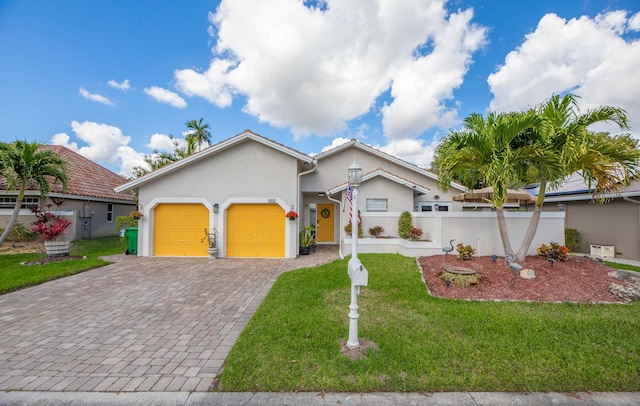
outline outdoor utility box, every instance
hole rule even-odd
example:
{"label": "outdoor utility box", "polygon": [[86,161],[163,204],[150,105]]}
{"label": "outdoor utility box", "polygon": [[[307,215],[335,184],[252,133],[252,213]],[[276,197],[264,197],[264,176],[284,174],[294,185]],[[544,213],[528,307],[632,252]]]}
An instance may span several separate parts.
{"label": "outdoor utility box", "polygon": [[348,263],[348,272],[351,282],[353,286],[368,286],[368,272],[359,259],[355,258],[351,258]]}
{"label": "outdoor utility box", "polygon": [[126,255],[137,255],[138,235],[138,228],[126,228],[124,233],[127,240],[127,248],[125,252]]}
{"label": "outdoor utility box", "polygon": [[615,246],[607,245],[600,245],[592,244],[590,247],[590,254],[591,256],[595,256],[603,258],[614,258],[615,256]]}

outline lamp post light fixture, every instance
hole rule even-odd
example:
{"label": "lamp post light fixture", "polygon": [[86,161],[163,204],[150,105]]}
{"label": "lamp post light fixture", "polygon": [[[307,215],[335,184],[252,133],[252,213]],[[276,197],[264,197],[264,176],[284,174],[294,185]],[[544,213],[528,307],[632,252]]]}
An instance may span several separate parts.
{"label": "lamp post light fixture", "polygon": [[351,299],[349,315],[349,337],[347,343],[348,348],[359,348],[358,331],[358,317],[359,319],[357,298],[361,286],[367,286],[368,282],[368,271],[364,267],[358,257],[358,223],[359,219],[358,212],[358,188],[362,181],[362,167],[357,164],[354,159],[353,164],[348,167],[348,176],[349,184],[352,188],[351,205],[351,212],[352,248],[352,257],[348,263],[348,272],[351,282]]}

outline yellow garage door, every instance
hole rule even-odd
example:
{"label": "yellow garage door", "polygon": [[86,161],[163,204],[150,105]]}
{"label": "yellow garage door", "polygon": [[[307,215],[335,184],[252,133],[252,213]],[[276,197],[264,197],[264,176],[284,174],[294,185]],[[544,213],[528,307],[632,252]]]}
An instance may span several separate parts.
{"label": "yellow garage door", "polygon": [[230,257],[284,257],[285,247],[285,228],[286,220],[283,209],[279,206],[274,204],[234,204],[227,209],[227,246],[226,255]]}
{"label": "yellow garage door", "polygon": [[209,211],[203,204],[160,204],[154,210],[154,255],[159,256],[207,256],[207,241],[200,241],[204,236],[204,229],[209,227]]}

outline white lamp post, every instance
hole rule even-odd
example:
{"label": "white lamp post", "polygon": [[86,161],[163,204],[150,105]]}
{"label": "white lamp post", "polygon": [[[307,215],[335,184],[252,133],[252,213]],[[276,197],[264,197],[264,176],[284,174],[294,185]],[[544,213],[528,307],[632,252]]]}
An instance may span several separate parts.
{"label": "white lamp post", "polygon": [[358,332],[358,317],[359,319],[357,297],[359,293],[360,286],[367,286],[368,282],[368,272],[364,267],[358,257],[358,188],[362,181],[362,168],[354,162],[348,169],[348,177],[349,183],[352,188],[351,220],[352,240],[352,257],[349,261],[348,266],[348,273],[351,280],[351,299],[349,317],[349,337],[347,343],[348,348],[355,348],[359,347]]}

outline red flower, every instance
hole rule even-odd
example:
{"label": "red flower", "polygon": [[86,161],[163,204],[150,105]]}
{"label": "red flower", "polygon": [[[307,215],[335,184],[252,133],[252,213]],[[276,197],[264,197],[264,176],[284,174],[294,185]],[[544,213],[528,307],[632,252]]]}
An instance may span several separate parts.
{"label": "red flower", "polygon": [[297,218],[299,216],[295,211],[291,210],[285,214],[285,217],[290,218]]}

